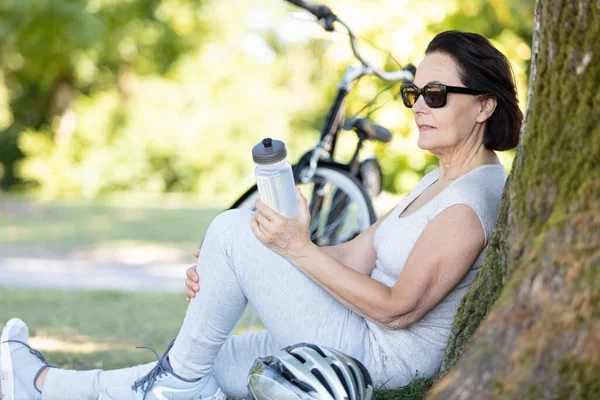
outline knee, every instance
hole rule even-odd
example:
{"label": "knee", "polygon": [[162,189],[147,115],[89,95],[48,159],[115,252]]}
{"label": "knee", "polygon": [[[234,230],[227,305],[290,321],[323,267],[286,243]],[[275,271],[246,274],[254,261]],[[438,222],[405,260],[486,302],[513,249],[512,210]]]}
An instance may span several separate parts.
{"label": "knee", "polygon": [[245,209],[231,209],[223,212],[216,216],[211,223],[207,232],[207,234],[212,233],[219,235],[229,231],[241,230],[246,224],[250,230],[250,222],[252,215],[252,211]]}
{"label": "knee", "polygon": [[253,213],[252,211],[245,209],[231,209],[223,212],[214,218],[206,232],[203,242],[209,241],[220,246],[224,246],[226,247],[233,242],[238,242],[243,238],[240,236],[247,232],[251,233],[251,220]]}

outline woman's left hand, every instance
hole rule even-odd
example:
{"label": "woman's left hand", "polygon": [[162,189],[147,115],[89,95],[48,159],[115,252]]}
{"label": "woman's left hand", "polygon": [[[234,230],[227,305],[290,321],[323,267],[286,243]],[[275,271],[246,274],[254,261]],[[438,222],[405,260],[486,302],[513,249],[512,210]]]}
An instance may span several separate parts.
{"label": "woman's left hand", "polygon": [[258,198],[256,204],[257,210],[251,222],[252,231],[259,240],[266,246],[291,262],[295,262],[304,251],[313,245],[309,237],[309,233],[310,215],[306,199],[298,188],[296,188],[296,194],[298,202],[298,214],[292,218],[287,218],[277,213],[264,202]]}

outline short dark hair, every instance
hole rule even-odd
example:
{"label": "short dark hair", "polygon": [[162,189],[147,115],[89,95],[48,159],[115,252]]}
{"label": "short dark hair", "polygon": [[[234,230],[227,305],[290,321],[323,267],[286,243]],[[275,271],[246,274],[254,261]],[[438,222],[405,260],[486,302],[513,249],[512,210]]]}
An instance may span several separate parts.
{"label": "short dark hair", "polygon": [[445,31],[434,37],[427,47],[426,54],[440,52],[452,56],[458,66],[460,78],[463,84],[467,87],[483,91],[497,99],[497,107],[487,122],[483,142],[486,149],[503,151],[514,148],[518,145],[523,115],[519,108],[514,78],[510,64],[506,57],[484,37],[478,34],[455,31]]}

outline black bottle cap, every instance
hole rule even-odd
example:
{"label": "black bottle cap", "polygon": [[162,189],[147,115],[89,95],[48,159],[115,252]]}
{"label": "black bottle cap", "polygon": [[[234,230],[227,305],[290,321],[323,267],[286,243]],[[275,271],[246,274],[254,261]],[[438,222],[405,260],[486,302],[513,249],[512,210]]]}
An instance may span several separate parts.
{"label": "black bottle cap", "polygon": [[270,138],[264,138],[261,142],[254,146],[252,151],[253,159],[255,163],[263,165],[276,163],[286,158],[287,154],[286,146],[283,142],[278,140],[274,140]]}

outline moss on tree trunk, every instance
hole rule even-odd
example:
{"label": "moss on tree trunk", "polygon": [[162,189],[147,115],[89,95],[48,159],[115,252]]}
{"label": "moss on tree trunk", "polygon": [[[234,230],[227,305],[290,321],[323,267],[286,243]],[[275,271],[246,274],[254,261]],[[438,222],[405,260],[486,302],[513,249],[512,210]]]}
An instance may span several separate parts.
{"label": "moss on tree trunk", "polygon": [[539,0],[536,9],[532,67],[528,108],[521,141],[502,200],[497,227],[489,242],[486,260],[458,312],[441,371],[442,375],[449,371],[429,394],[434,399],[475,399],[504,398],[539,399],[600,398],[600,0]]}

